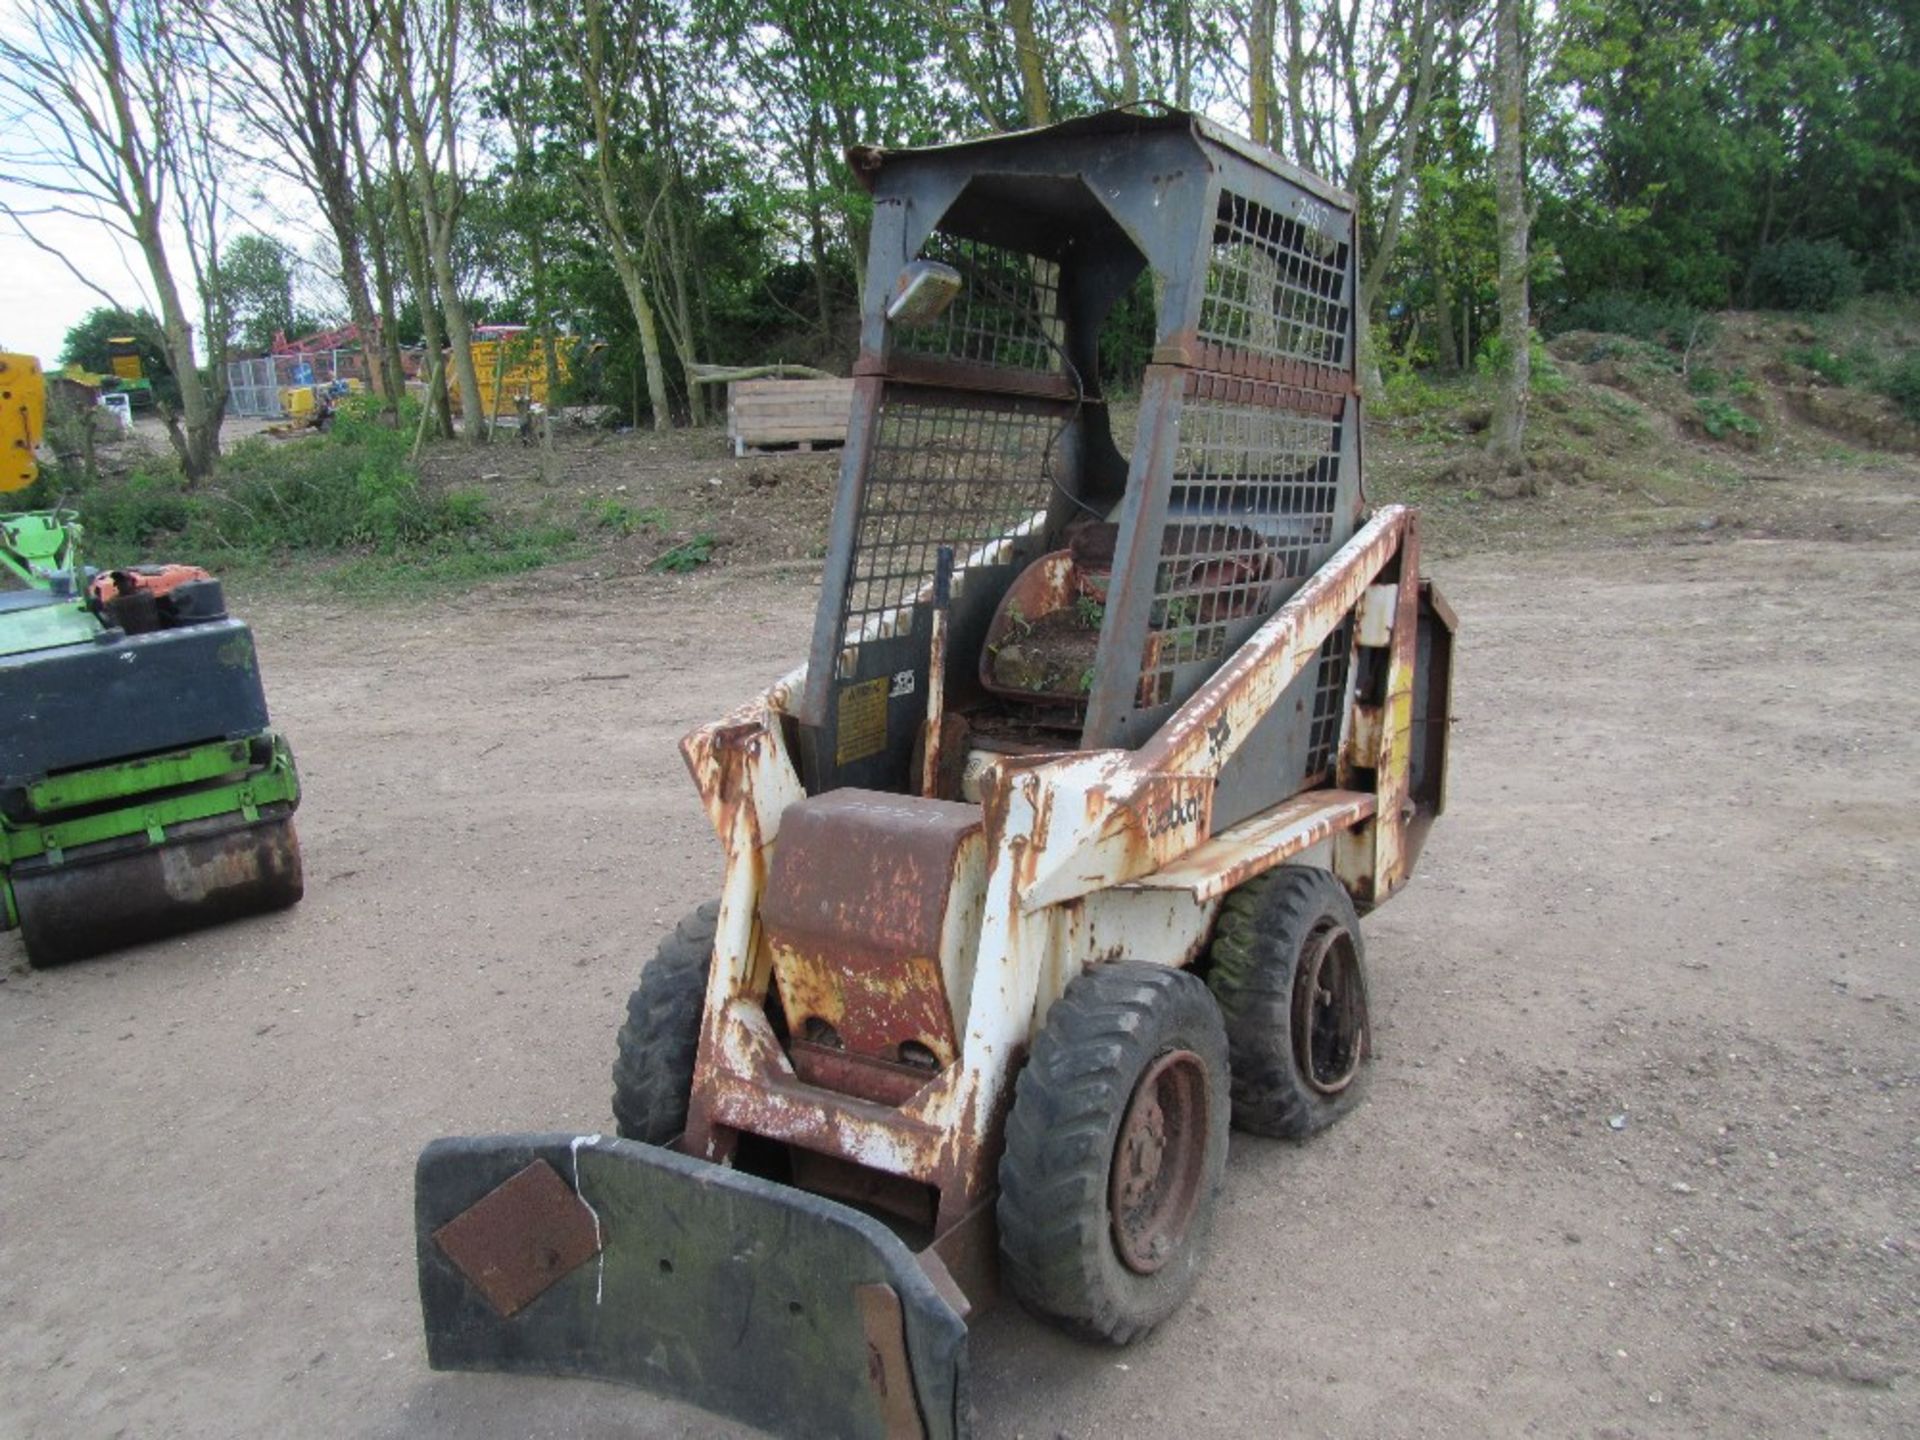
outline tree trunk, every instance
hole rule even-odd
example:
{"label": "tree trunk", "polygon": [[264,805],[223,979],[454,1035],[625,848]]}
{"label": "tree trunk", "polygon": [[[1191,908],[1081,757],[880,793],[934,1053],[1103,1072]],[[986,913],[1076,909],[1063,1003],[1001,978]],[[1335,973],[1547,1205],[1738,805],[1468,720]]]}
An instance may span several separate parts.
{"label": "tree trunk", "polygon": [[[672,419],[659,342],[657,318],[642,277],[637,256],[626,225],[624,207],[631,189],[616,176],[613,163],[614,95],[610,94],[602,70],[606,39],[604,11],[578,36],[579,49],[570,51],[578,67],[595,142],[592,175],[575,177],[584,191],[633,314],[641,344],[653,428],[659,432],[671,427]],[[633,197],[644,214],[649,197],[642,195]],[[634,424],[640,423],[636,402]]]}
{"label": "tree trunk", "polygon": [[687,378],[689,422],[696,427],[706,424],[706,409],[702,388],[692,382],[691,369],[697,361],[690,299],[691,237],[685,233],[686,213],[674,200],[670,189],[667,203],[662,206],[662,225],[665,235],[665,264],[669,276],[671,309],[669,331]]}
{"label": "tree trunk", "polygon": [[452,438],[453,429],[446,387],[445,343],[434,301],[434,292],[425,253],[425,243],[407,207],[405,180],[399,168],[396,154],[392,176],[396,223],[399,227],[409,276],[409,285],[420,312],[427,363],[423,370],[427,385],[426,408],[434,419],[438,433],[444,438]]}
{"label": "tree trunk", "polygon": [[1044,126],[1051,121],[1051,108],[1044,65],[1035,30],[1033,0],[1009,0],[1008,17],[1014,40],[1026,121],[1031,126]]}
{"label": "tree trunk", "polygon": [[[220,430],[224,412],[223,398],[216,395],[201,371],[194,353],[192,331],[156,219],[150,212],[138,218],[138,238],[158,297],[163,341],[180,396],[180,414],[162,413],[189,487],[211,478],[218,465]],[[222,357],[210,354],[209,361],[216,371]]]}
{"label": "tree trunk", "polygon": [[471,325],[453,273],[451,226],[442,218],[437,224],[431,213],[427,218],[433,276],[447,328],[453,368],[462,402],[462,429],[467,442],[477,444],[484,442],[488,433],[472,348]]}
{"label": "tree trunk", "polygon": [[530,267],[536,329],[540,338],[542,359],[547,391],[547,409],[549,413],[558,401],[561,383],[551,301],[551,290],[544,246],[537,224],[528,235]]}
{"label": "tree trunk", "polygon": [[801,154],[802,176],[807,195],[810,258],[813,273],[815,305],[822,339],[832,334],[832,315],[828,271],[828,251],[821,183],[818,171],[818,157],[824,141],[823,127],[816,112],[809,120],[807,140]]}
{"label": "tree trunk", "polygon": [[1273,147],[1273,84],[1272,61],[1276,9],[1275,0],[1252,0],[1248,41],[1249,98],[1248,102],[1250,138],[1258,145]]}
{"label": "tree trunk", "polygon": [[[630,248],[618,245],[610,247],[610,255],[635,318],[641,345],[649,403],[652,410],[652,426],[656,431],[669,429],[671,418],[655,314]],[[639,415],[635,413],[635,424],[639,424]]]}
{"label": "tree trunk", "polygon": [[339,254],[341,283],[348,303],[349,317],[359,332],[368,388],[392,409],[394,397],[390,393],[389,379],[378,355],[374,308],[369,288],[362,230],[343,162],[341,169],[321,175],[315,183],[323,201],[321,207]]}
{"label": "tree trunk", "polygon": [[[1107,16],[1117,63],[1121,79],[1119,102],[1123,106],[1136,104],[1140,98],[1139,64],[1132,33],[1130,9],[1130,0],[1108,0]],[[1261,4],[1271,0],[1260,0]]]}
{"label": "tree trunk", "polygon": [[[386,46],[398,100],[398,112],[413,159],[413,179],[424,224],[428,265],[446,325],[452,365],[462,403],[462,430],[469,443],[482,443],[488,436],[471,346],[471,325],[457,286],[452,264],[453,224],[452,205],[443,205],[436,190],[434,168],[428,146],[427,122],[414,95],[404,40],[405,19],[399,3],[390,5],[385,26]],[[454,124],[449,93],[439,95],[440,124],[450,132]],[[456,33],[450,29],[444,63],[451,67]],[[458,25],[459,8],[448,6],[447,25]],[[451,85],[450,77],[435,76],[436,87],[444,90]],[[458,185],[458,173],[449,173],[449,184]],[[449,142],[446,150],[451,167],[453,152]]]}
{"label": "tree trunk", "polygon": [[658,313],[685,374],[689,422],[697,428],[706,422],[705,404],[701,388],[692,381],[693,367],[699,362],[695,350],[690,279],[692,240],[686,229],[686,212],[681,203],[679,177],[670,171],[662,177],[662,198],[648,217],[648,250],[654,261],[655,277],[664,293],[665,311]]}
{"label": "tree trunk", "polygon": [[406,376],[399,342],[395,288],[390,245],[390,227],[381,212],[382,207],[357,122],[350,135],[359,188],[359,210],[364,220],[367,250],[372,258],[374,297],[378,306],[377,340],[379,351],[377,362],[385,374],[390,413],[398,423],[400,402],[406,393]]}
{"label": "tree trunk", "polygon": [[1444,264],[1436,258],[1432,263],[1438,368],[1445,374],[1458,374],[1462,364],[1452,313],[1452,297]]}
{"label": "tree trunk", "polygon": [[1500,344],[1500,374],[1488,449],[1495,462],[1512,474],[1524,471],[1524,431],[1530,380],[1530,330],[1528,308],[1528,217],[1522,144],[1526,79],[1520,34],[1519,0],[1496,0],[1493,88]]}

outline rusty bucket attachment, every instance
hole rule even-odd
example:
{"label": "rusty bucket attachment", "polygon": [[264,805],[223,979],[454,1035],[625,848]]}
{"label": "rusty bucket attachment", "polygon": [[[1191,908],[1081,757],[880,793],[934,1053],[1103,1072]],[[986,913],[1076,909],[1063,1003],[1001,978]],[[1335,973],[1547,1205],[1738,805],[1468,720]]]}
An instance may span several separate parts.
{"label": "rusty bucket attachment", "polygon": [[598,1378],[646,1388],[787,1436],[954,1438],[966,1434],[967,1328],[902,1240],[883,1224],[843,1204],[673,1151],[618,1139],[550,1134],[441,1139],[425,1147],[416,1169],[417,1258],[429,1362],[437,1370],[492,1370]]}
{"label": "rusty bucket attachment", "polygon": [[294,905],[304,893],[301,857],[292,818],[284,816],[249,823],[225,816],[176,828],[163,845],[148,845],[144,838],[51,865],[38,861],[21,862],[11,880],[23,940],[35,966],[62,964],[115,949]]}

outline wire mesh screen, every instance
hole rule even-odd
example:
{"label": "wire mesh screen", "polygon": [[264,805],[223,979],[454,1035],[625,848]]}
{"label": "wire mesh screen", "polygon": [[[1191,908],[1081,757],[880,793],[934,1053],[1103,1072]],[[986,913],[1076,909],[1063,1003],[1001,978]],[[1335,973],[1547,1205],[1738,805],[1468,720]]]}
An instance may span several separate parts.
{"label": "wire mesh screen", "polygon": [[1317,660],[1305,775],[1311,777],[1324,774],[1330,768],[1339,736],[1347,673],[1351,654],[1350,621],[1344,619],[1322,645]]}
{"label": "wire mesh screen", "polygon": [[1055,262],[1017,251],[936,232],[923,247],[920,258],[951,264],[962,277],[962,289],[936,322],[928,325],[895,329],[894,349],[906,354],[999,368],[1051,373],[1061,372],[1060,268]]}
{"label": "wire mesh screen", "polygon": [[1347,246],[1230,191],[1222,191],[1199,323],[1200,338],[1258,355],[1331,366],[1348,363]]}
{"label": "wire mesh screen", "polygon": [[955,593],[964,589],[968,570],[1007,562],[1016,540],[1042,527],[1053,484],[1049,477],[1066,419],[1063,409],[1028,402],[904,396],[889,390],[881,400],[856,532],[843,617],[840,673],[847,676],[860,642],[905,633],[912,623],[912,604],[929,596],[938,547],[953,546],[956,563]]}
{"label": "wire mesh screen", "polygon": [[1323,415],[1227,401],[1189,398],[1182,407],[1167,521],[1157,567],[1139,702],[1145,708],[1175,699],[1183,668],[1224,658],[1235,621],[1270,612],[1281,595],[1307,576],[1333,538],[1340,450],[1339,421]]}
{"label": "wire mesh screen", "polygon": [[279,418],[283,413],[274,363],[270,357],[228,362],[229,411],[237,416],[248,418]]}

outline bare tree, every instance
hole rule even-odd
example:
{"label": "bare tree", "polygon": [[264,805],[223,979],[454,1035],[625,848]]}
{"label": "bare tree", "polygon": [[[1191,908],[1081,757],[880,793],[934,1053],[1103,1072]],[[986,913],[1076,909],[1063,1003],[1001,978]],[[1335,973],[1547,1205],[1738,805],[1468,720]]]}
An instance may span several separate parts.
{"label": "bare tree", "polygon": [[301,185],[313,199],[332,234],[349,315],[360,334],[370,382],[377,393],[392,398],[396,383],[382,362],[375,309],[368,280],[363,218],[355,174],[352,133],[364,101],[362,81],[373,36],[368,11],[348,0],[198,0],[208,40],[228,61],[218,73],[223,98],[244,126],[252,158]]}
{"label": "bare tree", "polygon": [[[409,177],[412,166],[402,158],[400,105],[393,77],[382,70],[371,84],[371,125],[384,139],[387,163],[382,173],[356,127],[356,167],[369,225],[386,230],[375,255],[385,255],[387,238],[392,238],[405,271],[406,283],[419,312],[427,361],[423,376],[426,408],[444,437],[452,438],[453,430],[444,357],[448,348],[436,294],[424,225],[418,214]],[[383,307],[388,307],[391,290],[383,290]]]}
{"label": "bare tree", "polygon": [[487,428],[472,351],[471,324],[454,269],[454,232],[463,196],[461,157],[463,8],[459,0],[375,0],[374,21],[396,107],[400,131],[409,151],[412,183],[425,234],[426,259],[445,324],[453,372],[462,405],[462,433],[475,444],[486,439]]}
{"label": "bare tree", "polygon": [[1527,70],[1521,39],[1520,0],[1495,0],[1495,56],[1492,76],[1501,371],[1489,441],[1489,454],[1512,474],[1524,469],[1524,430],[1530,385],[1530,324],[1528,294],[1528,247],[1529,215],[1524,172],[1524,113]]}
{"label": "bare tree", "polygon": [[[228,327],[218,276],[219,233],[225,212],[209,90],[195,82],[212,64],[175,0],[24,0],[0,44],[0,102],[10,139],[0,178],[34,195],[31,203],[0,202],[0,213],[110,305],[130,309],[95,275],[87,274],[35,232],[39,221],[65,216],[92,222],[136,247],[144,262],[160,321],[160,336],[179,390],[179,407],[162,407],[169,434],[190,484],[207,478],[217,465],[225,400],[223,362]],[[201,331],[209,365],[198,365],[187,297],[190,283],[202,300]]]}
{"label": "bare tree", "polygon": [[[1360,324],[1361,356],[1369,389],[1378,388],[1378,365],[1372,351],[1371,320],[1400,243],[1403,220],[1416,175],[1416,151],[1430,111],[1444,0],[1254,0],[1243,36],[1247,57],[1245,101],[1251,135],[1356,194],[1362,243]],[[1282,75],[1273,76],[1274,56],[1285,55]]]}
{"label": "bare tree", "polygon": [[633,105],[647,61],[646,48],[653,37],[646,8],[637,4],[609,5],[605,0],[552,0],[543,15],[549,32],[583,91],[587,131],[582,163],[573,168],[571,179],[588,209],[619,278],[638,330],[654,429],[669,428],[671,412],[659,339],[659,322],[643,265],[646,234],[629,216],[635,206],[643,218],[652,213],[662,197],[621,161]]}

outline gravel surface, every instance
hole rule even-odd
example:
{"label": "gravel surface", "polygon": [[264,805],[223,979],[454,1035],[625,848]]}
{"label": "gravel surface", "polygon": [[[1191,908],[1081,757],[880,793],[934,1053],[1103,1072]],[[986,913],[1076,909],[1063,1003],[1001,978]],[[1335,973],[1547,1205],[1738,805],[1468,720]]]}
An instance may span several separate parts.
{"label": "gravel surface", "polygon": [[[1005,1305],[975,1326],[976,1427],[982,1436],[1885,1435],[1920,1432],[1920,1045],[1916,1045],[1920,744],[1907,709],[1920,685],[1920,555],[1911,546],[1718,535],[1694,543],[1444,559],[1434,569],[1463,618],[1452,802],[1407,893],[1367,921],[1379,1046],[1365,1103],[1335,1130],[1303,1148],[1235,1136],[1212,1267],[1185,1311],[1127,1351],[1076,1344]],[[661,933],[716,888],[720,857],[674,748],[682,732],[738,703],[804,651],[813,591],[802,579],[763,574],[596,587],[521,585],[403,608],[253,602],[275,714],[302,762],[308,899],[293,912],[46,973],[26,971],[14,939],[0,936],[0,1247],[0,1434],[24,1436],[699,1436],[740,1434],[698,1412],[604,1385],[429,1373],[413,1294],[411,1168],[419,1145],[440,1133],[609,1128],[607,1071],[624,998]],[[1918,473],[1886,470],[1879,504],[1909,517]]]}

